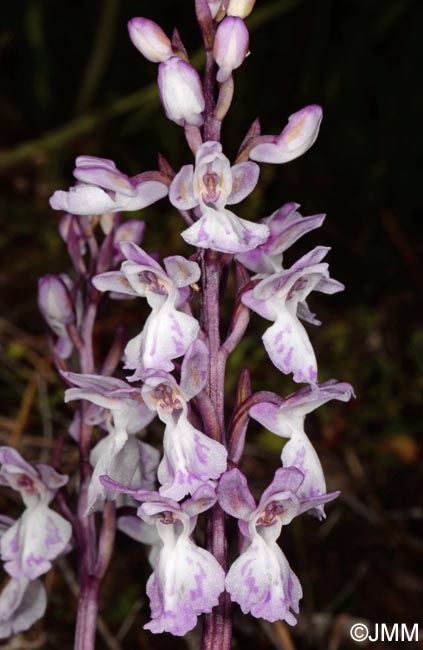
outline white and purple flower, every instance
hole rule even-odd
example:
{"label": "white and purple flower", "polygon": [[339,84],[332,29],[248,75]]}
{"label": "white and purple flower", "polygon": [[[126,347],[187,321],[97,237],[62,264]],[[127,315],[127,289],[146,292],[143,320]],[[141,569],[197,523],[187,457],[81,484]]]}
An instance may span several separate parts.
{"label": "white and purple flower", "polygon": [[[305,416],[330,400],[335,399],[345,402],[355,395],[350,384],[337,382],[336,380],[329,380],[312,387],[308,386],[301,389],[286,399],[281,406],[269,403],[261,403],[252,407],[249,412],[250,416],[276,435],[289,439],[282,449],[281,459],[284,467],[295,467],[301,471],[304,476],[304,480],[299,488],[297,493],[300,498],[309,498],[321,495],[326,493],[326,484],[321,464],[316,452],[304,430]],[[323,506],[319,506],[315,511],[310,512],[320,518],[324,518]]]}
{"label": "white and purple flower", "polygon": [[112,500],[116,497],[115,493],[107,491],[99,479],[101,475],[108,475],[114,480],[132,489],[154,489],[156,472],[160,454],[153,447],[139,440],[135,434],[139,432],[151,422],[154,415],[141,398],[139,388],[135,388],[120,379],[95,375],[85,375],[67,372],[62,374],[66,380],[77,387],[67,389],[65,393],[65,402],[80,399],[86,400],[106,411],[101,417],[109,433],[97,443],[90,453],[90,461],[94,468],[88,490],[87,501],[87,514],[100,508],[106,499]]}
{"label": "white and purple flower", "polygon": [[[195,627],[199,614],[208,613],[218,604],[219,595],[224,591],[225,574],[218,562],[209,552],[197,546],[190,537],[195,527],[198,515],[212,507],[216,501],[216,494],[212,487],[204,485],[196,490],[191,498],[181,504],[156,492],[129,491],[132,497],[143,502],[138,511],[138,515],[148,526],[154,526],[161,543],[160,549],[155,559],[155,568],[147,583],[146,591],[150,599],[152,620],[143,627],[154,633],[168,632],[176,636],[183,636]],[[104,476],[102,480],[108,490],[128,491]]]}
{"label": "white and purple flower", "polygon": [[241,219],[224,207],[228,204],[237,204],[252,192],[258,181],[259,166],[250,162],[239,163],[231,167],[229,160],[222,152],[222,147],[219,142],[207,141],[200,146],[196,155],[196,165],[184,165],[171,183],[169,194],[169,199],[174,206],[182,210],[199,208],[200,218],[181,234],[183,239],[191,245],[227,253],[241,253],[252,249],[264,243],[270,232],[265,224],[257,224]]}
{"label": "white and purple flower", "polygon": [[148,206],[167,195],[168,187],[158,172],[149,172],[137,175],[131,178],[118,170],[112,160],[88,156],[79,156],[76,160],[76,167],[73,173],[79,183],[66,191],[55,191],[50,200],[50,204],[53,209],[60,210],[76,215],[90,216],[116,212],[138,210]]}
{"label": "white and purple flower", "polygon": [[277,543],[283,526],[287,525],[297,516],[310,509],[315,508],[337,497],[338,493],[325,494],[311,498],[302,498],[297,495],[305,476],[296,468],[290,467],[277,470],[272,482],[264,492],[258,506],[249,490],[246,479],[238,469],[233,469],[227,472],[221,477],[217,491],[220,505],[229,514],[239,520],[239,527],[245,539],[244,548],[238,559],[232,564],[226,577],[225,586],[233,601],[239,604],[244,614],[250,613],[254,616],[270,621],[284,620],[291,625],[295,625],[296,621],[294,614],[299,612],[299,601],[302,597],[302,589],[299,581]]}
{"label": "white and purple flower", "polygon": [[268,217],[264,218],[261,222],[267,225],[269,229],[269,235],[265,242],[254,249],[245,253],[238,254],[235,258],[248,269],[256,273],[255,278],[262,278],[282,270],[283,253],[303,235],[322,225],[326,215],[320,214],[304,217],[298,212],[299,204],[292,202],[288,202]]}
{"label": "white and purple flower", "polygon": [[59,489],[67,483],[68,477],[57,473],[53,468],[44,464],[38,464],[36,469],[24,461],[17,451],[9,447],[0,447],[0,484],[6,485],[20,493],[26,508],[21,517],[2,534],[0,544],[1,559],[5,562],[4,568],[10,576],[17,579],[26,578],[32,580],[45,573],[51,568],[51,562],[65,551],[71,537],[72,531],[70,523],[57,513],[49,508],[50,503]]}
{"label": "white and purple flower", "polygon": [[345,288],[341,283],[329,277],[328,264],[321,261],[330,249],[326,247],[316,247],[293,265],[290,269],[282,270],[263,279],[251,290],[246,291],[242,297],[242,303],[264,318],[275,322],[272,326],[266,330],[262,338],[265,347],[273,364],[285,374],[293,374],[294,381],[315,384],[317,380],[317,361],[306,331],[298,318],[304,319],[314,324],[320,324],[309,310],[305,301],[310,292],[314,290],[329,294],[341,291]]}
{"label": "white and purple flower", "polygon": [[188,401],[203,389],[207,377],[208,351],[204,343],[197,339],[189,349],[184,359],[181,371],[181,386],[178,386],[174,378],[166,373],[153,373],[146,377],[141,393],[148,407],[156,411],[165,426],[163,443],[164,455],[158,469],[158,479],[161,485],[159,490],[161,495],[178,501],[188,494],[192,494],[202,485],[218,478],[226,470],[227,460],[227,452],[224,446],[195,428],[189,421]]}
{"label": "white and purple flower", "polygon": [[110,291],[131,296],[145,297],[152,310],[144,325],[142,332],[128,343],[125,350],[125,367],[136,371],[132,379],[141,378],[143,373],[151,369],[158,370],[171,371],[174,367],[172,360],[183,355],[199,333],[199,322],[190,315],[182,312],[180,308],[189,296],[189,286],[200,279],[200,269],[197,263],[189,261],[180,256],[172,256],[164,259],[165,272],[157,262],[140,248],[131,242],[122,242],[120,247],[127,260],[121,265],[121,270],[103,273],[93,279],[94,286],[101,291]]}

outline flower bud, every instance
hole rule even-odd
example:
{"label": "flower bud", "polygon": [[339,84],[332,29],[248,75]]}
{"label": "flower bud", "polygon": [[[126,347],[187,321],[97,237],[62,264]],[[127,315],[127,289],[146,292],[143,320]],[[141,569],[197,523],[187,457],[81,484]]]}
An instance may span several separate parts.
{"label": "flower bud", "polygon": [[213,55],[219,67],[217,77],[217,81],[222,83],[229,78],[233,70],[239,67],[243,62],[247,54],[249,42],[249,33],[242,19],[234,16],[230,16],[225,18],[219,26],[216,33],[213,50]]}
{"label": "flower bud", "polygon": [[260,162],[276,163],[277,164],[288,162],[300,156],[304,153],[312,146],[316,139],[318,134],[323,113],[321,107],[317,105],[309,105],[289,117],[287,125],[279,135],[274,138],[272,142],[266,142],[260,143],[253,147],[249,155],[250,159]]}
{"label": "flower bud", "polygon": [[50,326],[55,330],[55,325],[67,325],[73,322],[75,319],[74,305],[67,287],[60,277],[53,275],[47,275],[39,279],[38,292],[38,302],[40,310]]}
{"label": "flower bud", "polygon": [[255,4],[255,0],[230,0],[227,11],[227,16],[235,16],[239,17],[243,19],[247,17],[251,12]]}
{"label": "flower bud", "polygon": [[215,19],[217,18],[221,8],[222,2],[222,0],[207,0],[209,5],[210,11],[213,18]]}
{"label": "flower bud", "polygon": [[128,23],[128,29],[130,38],[135,47],[143,54],[145,58],[152,62],[157,63],[163,62],[170,58],[173,54],[171,42],[162,29],[154,22],[145,18],[140,17],[131,19]]}
{"label": "flower bud", "polygon": [[203,123],[203,113],[205,106],[205,102],[200,78],[197,72],[191,65],[177,57],[174,56],[159,65],[158,83],[160,96],[164,109],[168,118],[173,121],[182,126],[186,124],[193,126],[201,126]]}

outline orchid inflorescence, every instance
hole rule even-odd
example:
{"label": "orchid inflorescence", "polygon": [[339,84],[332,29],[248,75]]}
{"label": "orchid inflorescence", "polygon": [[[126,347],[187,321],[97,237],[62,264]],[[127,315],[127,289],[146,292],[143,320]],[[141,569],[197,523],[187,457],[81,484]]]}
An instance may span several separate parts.
{"label": "orchid inflorescence", "polygon": [[[145,629],[182,636],[195,627],[199,615],[206,613],[202,648],[230,648],[231,633],[230,601],[238,603],[244,613],[270,621],[283,620],[294,626],[303,589],[277,542],[283,527],[306,511],[322,520],[325,505],[339,494],[327,492],[321,463],[304,429],[306,415],[331,399],[348,401],[353,394],[350,384],[329,380],[320,384],[315,354],[303,322],[320,325],[306,302],[312,290],[330,294],[342,290],[344,285],[330,277],[325,257],[330,249],[319,245],[287,268],[283,264],[283,253],[302,236],[323,224],[325,214],[302,217],[297,203],[289,202],[258,222],[243,219],[231,210],[253,191],[259,179],[260,163],[286,163],[305,153],[316,140],[323,112],[318,105],[308,106],[291,115],[279,136],[262,135],[258,119],[251,126],[232,165],[224,153],[220,139],[221,124],[232,102],[234,73],[248,55],[249,33],[244,21],[253,8],[255,0],[196,0],[195,8],[206,51],[206,69],[202,80],[192,64],[176,29],[171,39],[149,18],[135,18],[128,23],[131,42],[149,61],[158,64],[158,92],[167,117],[183,128],[195,161],[176,172],[161,155],[158,169],[127,177],[111,160],[84,155],[77,158],[74,173],[76,184],[67,191],[55,191],[50,201],[52,208],[65,212],[58,227],[73,264],[73,275],[45,276],[39,282],[39,306],[48,326],[52,355],[66,386],[65,402],[80,400],[68,432],[80,449],[80,470],[77,508],[73,511],[65,485],[68,477],[60,474],[60,451],[55,454],[55,467],[27,464],[13,448],[0,448],[0,482],[20,492],[26,509],[16,523],[5,516],[1,521],[1,557],[10,579],[0,597],[0,637],[26,629],[45,613],[46,595],[39,577],[50,569],[52,561],[75,546],[79,554],[80,593],[75,649],[93,649],[99,586],[113,554],[115,528],[150,547],[149,559],[153,570],[146,587],[152,615]],[[285,398],[268,391],[252,392],[248,370],[241,372],[231,422],[225,426],[225,362],[244,336],[252,310],[271,324],[261,337],[272,364],[303,387]],[[257,503],[240,468],[249,417],[285,440],[279,468]],[[146,225],[138,219],[123,220],[123,213],[141,210],[166,197],[185,223],[181,236],[191,257],[172,255],[162,259],[141,247]],[[121,328],[103,359],[94,358],[93,330],[100,304],[108,299],[117,300],[145,298],[150,311],[138,334],[126,341]],[[237,281],[229,334],[221,341],[220,307],[229,271]],[[239,553],[228,566],[227,515],[238,520]],[[142,439],[156,416],[164,424],[162,452]],[[208,518],[206,549],[196,544],[197,519],[205,512]],[[62,516],[48,507],[57,493]],[[113,376],[123,360],[119,378]]]}

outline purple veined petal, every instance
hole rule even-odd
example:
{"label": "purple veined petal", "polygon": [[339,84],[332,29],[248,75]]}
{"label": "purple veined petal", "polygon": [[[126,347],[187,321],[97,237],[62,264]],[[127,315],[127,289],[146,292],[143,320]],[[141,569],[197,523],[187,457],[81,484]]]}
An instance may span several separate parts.
{"label": "purple veined petal", "polygon": [[287,397],[286,400],[280,410],[280,417],[279,424],[283,424],[286,419],[302,417],[318,408],[327,402],[335,399],[345,402],[349,401],[351,397],[355,397],[354,391],[351,385],[345,382],[338,382],[335,380],[330,380],[313,386],[304,387],[295,393]]}
{"label": "purple veined petal", "polygon": [[169,188],[169,199],[173,206],[182,210],[188,210],[197,206],[198,202],[193,193],[194,173],[194,169],[193,165],[184,165],[175,176]]}
{"label": "purple veined petal", "polygon": [[260,167],[252,162],[242,162],[231,167],[232,181],[232,190],[227,200],[227,204],[235,204],[241,201],[252,192],[257,184],[260,172]]}
{"label": "purple veined petal", "polygon": [[186,230],[180,234],[186,242],[194,246],[232,254],[244,252],[252,249],[264,242],[268,235],[268,228],[263,224],[258,224],[241,219],[234,214],[227,210],[216,210],[206,207],[201,218]]}
{"label": "purple veined petal", "polygon": [[281,410],[280,407],[275,404],[263,402],[252,406],[249,411],[249,415],[258,422],[265,428],[277,435],[283,435],[283,429],[280,425],[280,414]]}
{"label": "purple veined petal", "polygon": [[255,535],[251,544],[245,552],[232,564],[226,578],[226,589],[230,594],[232,601],[239,604],[244,614],[250,613],[257,618],[262,618],[271,622],[284,619],[289,625],[295,625],[296,620],[291,611],[292,609],[296,614],[299,610],[299,601],[302,597],[302,590],[298,579],[291,569],[284,555],[276,543],[268,543],[259,535]]}
{"label": "purple veined petal", "polygon": [[219,480],[217,491],[219,503],[222,509],[231,516],[244,521],[248,521],[252,513],[256,507],[255,501],[249,489],[246,477],[236,468],[224,473]]}
{"label": "purple veined petal", "polygon": [[153,257],[149,255],[140,247],[131,241],[124,241],[120,243],[120,248],[122,252],[126,259],[137,264],[145,266],[150,267],[163,273],[163,271],[160,265]]}
{"label": "purple veined petal", "polygon": [[271,246],[273,254],[279,254],[284,252],[305,234],[321,226],[326,216],[325,214],[320,214],[307,217],[303,217],[298,213],[294,211],[293,215],[298,217],[293,219],[286,226],[280,234],[275,236],[271,244],[268,239],[265,245],[267,248]]}
{"label": "purple veined petal", "polygon": [[320,520],[326,516],[323,510],[323,505],[335,499],[340,495],[340,491],[336,491],[331,493],[323,494],[311,497],[305,498],[300,499],[300,514],[304,512],[308,512],[316,517]]}
{"label": "purple veined petal", "polygon": [[79,181],[88,185],[98,186],[104,189],[131,197],[134,195],[134,189],[132,186],[128,176],[116,170],[111,170],[101,166],[99,167],[94,165],[92,166],[85,165],[81,167],[76,167],[73,173],[74,177]]}
{"label": "purple veined petal", "polygon": [[181,506],[182,510],[191,518],[196,517],[200,514],[210,509],[217,501],[217,497],[215,489],[208,484],[204,484],[195,491],[191,498],[184,501]]}
{"label": "purple veined petal", "polygon": [[323,277],[316,285],[313,290],[317,291],[331,295],[339,292],[345,290],[345,285],[342,283],[332,278],[328,277]]}
{"label": "purple veined petal", "polygon": [[[285,466],[276,470],[272,481],[263,493],[260,500],[259,507],[273,500],[277,500],[277,496],[281,494],[288,495],[293,502],[294,509],[298,510],[299,504],[298,503],[297,493],[303,484],[305,479],[305,474],[301,469],[295,466],[284,467]],[[298,511],[293,515],[296,516]],[[283,499],[287,499],[285,495]]]}
{"label": "purple veined petal", "polygon": [[[134,191],[132,197],[120,208],[125,211],[133,211],[142,209],[151,205],[168,195],[168,188],[165,184],[155,180],[142,180],[134,185],[133,186]],[[118,201],[118,196],[116,198]]]}
{"label": "purple veined petal", "polygon": [[110,159],[101,158],[93,156],[87,155],[82,155],[77,157],[75,163],[77,169],[85,167],[96,167],[111,171],[116,171],[116,165],[114,161]]}
{"label": "purple veined petal", "polygon": [[158,81],[159,93],[166,114],[169,119],[182,126],[186,124],[193,126],[201,126],[204,120],[203,113],[205,106],[205,102],[202,87],[201,80],[195,69],[188,63],[175,56],[159,64]]}
{"label": "purple veined petal", "polygon": [[193,494],[203,483],[207,483],[211,479],[218,479],[226,469],[227,463],[227,451],[220,443],[210,438],[203,433],[197,430],[190,424],[185,415],[181,414],[175,425],[167,425],[164,436],[164,457],[158,468],[158,478],[161,485],[159,491],[161,495],[178,501],[188,494]]}
{"label": "purple veined petal", "polygon": [[249,33],[244,22],[241,18],[234,16],[227,16],[219,25],[216,32],[213,48],[213,56],[219,67],[216,79],[220,83],[225,82],[231,75],[233,70],[237,69],[243,62],[248,52],[249,40]]}
{"label": "purple veined petal", "polygon": [[68,381],[81,388],[106,394],[112,391],[123,391],[127,393],[137,394],[137,390],[122,380],[117,378],[94,374],[83,374],[71,372],[61,372],[62,376]]}
{"label": "purple veined petal", "polygon": [[[326,483],[321,463],[315,450],[305,433],[294,433],[290,439],[283,448],[281,457],[284,468],[296,468],[300,470],[304,476],[304,481],[298,489],[297,495],[300,499],[318,496],[326,494]],[[321,508],[321,515],[324,516],[323,509]]]}
{"label": "purple veined petal", "polygon": [[188,286],[200,280],[201,272],[199,265],[195,262],[190,261],[181,256],[177,255],[164,258],[163,262],[167,273],[176,287],[181,288]]}
{"label": "purple veined petal", "polygon": [[242,294],[241,300],[244,305],[267,320],[276,320],[278,313],[278,306],[275,301],[269,300],[265,300],[259,299],[254,297],[254,290],[248,290]]}
{"label": "purple veined petal", "polygon": [[109,291],[121,294],[122,296],[138,296],[139,294],[132,288],[125,275],[120,271],[110,271],[94,276],[92,279],[92,283],[98,291]]}
{"label": "purple veined petal", "polygon": [[4,471],[11,473],[22,473],[34,479],[38,479],[35,469],[23,459],[19,453],[14,448],[5,446],[0,446],[0,464],[3,466],[0,473],[4,474]]}
{"label": "purple veined petal", "polygon": [[314,352],[307,334],[303,326],[298,319],[285,309],[281,309],[277,320],[271,327],[267,329],[262,338],[265,347],[273,364],[284,374],[293,374],[293,378],[295,382],[302,382],[314,384],[317,379],[317,363]]}
{"label": "purple veined petal", "polygon": [[260,162],[279,164],[288,162],[300,156],[304,153],[312,146],[316,139],[318,134],[322,117],[322,110],[320,106],[316,105],[310,105],[291,115],[288,120],[288,124],[284,129],[280,135],[274,138],[274,142],[262,143],[255,146],[249,154],[251,159]]}
{"label": "purple veined petal", "polygon": [[130,38],[133,44],[143,55],[148,60],[155,63],[159,63],[170,58],[173,54],[171,43],[169,39],[161,28],[155,22],[143,17],[138,17],[128,21],[128,29]]}
{"label": "purple veined petal", "polygon": [[[146,320],[141,337],[135,342],[140,345],[136,368],[141,367],[145,371],[149,369],[169,371],[173,369],[172,360],[185,354],[186,350],[198,335],[200,327],[198,321],[191,316],[178,311],[169,305],[165,304],[157,311],[153,311]],[[134,349],[128,345],[125,352],[127,362],[134,358]]]}
{"label": "purple veined petal", "polygon": [[303,269],[308,267],[317,265],[321,263],[331,249],[330,247],[321,246],[317,246],[303,256],[292,265],[291,270]]}
{"label": "purple veined petal", "polygon": [[12,577],[19,578],[26,577],[33,580],[49,570],[51,566],[51,561],[60,555],[66,548],[71,537],[72,531],[70,523],[40,501],[34,508],[27,508],[21,517],[2,537],[0,544],[2,559],[5,563],[4,568]]}
{"label": "purple veined petal", "polygon": [[181,380],[180,385],[185,395],[187,400],[189,400],[200,392],[205,386],[207,381],[208,373],[209,350],[205,343],[199,339],[195,339],[185,354],[181,369]]}
{"label": "purple veined petal", "polygon": [[169,632],[176,636],[183,636],[196,626],[198,614],[210,612],[217,603],[220,595],[224,589],[224,571],[215,558],[209,553],[203,549],[198,547],[185,536],[181,534],[175,541],[175,534],[169,525],[159,524],[158,529],[164,544],[158,557],[156,567],[147,584],[147,591],[150,601],[152,620],[144,627],[154,633]]}
{"label": "purple veined petal", "polygon": [[69,477],[66,475],[60,474],[49,465],[41,463],[43,464],[37,464],[36,466],[39,473],[42,481],[45,486],[51,491],[55,493],[62,487],[68,483]]}
{"label": "purple veined petal", "polygon": [[11,578],[2,591],[0,595],[0,638],[2,639],[18,633],[27,631],[30,627],[44,615],[47,604],[46,592],[44,586],[40,580],[30,581],[25,578],[17,579]]}

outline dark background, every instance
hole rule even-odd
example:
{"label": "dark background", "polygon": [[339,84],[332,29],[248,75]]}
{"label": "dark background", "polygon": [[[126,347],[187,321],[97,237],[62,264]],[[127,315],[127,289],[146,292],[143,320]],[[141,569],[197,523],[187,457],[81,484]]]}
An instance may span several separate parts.
{"label": "dark background", "polygon": [[[308,418],[307,429],[323,461],[330,489],[343,489],[342,497],[330,507],[323,525],[306,516],[283,532],[282,545],[305,590],[298,628],[266,624],[242,616],[236,606],[234,647],[242,649],[247,642],[264,648],[350,648],[349,628],[357,620],[384,623],[422,623],[422,393],[423,383],[422,266],[423,168],[422,137],[423,2],[416,0],[259,0],[249,20],[251,55],[235,75],[236,97],[223,130],[224,151],[232,158],[252,120],[259,115],[265,133],[279,133],[289,114],[310,103],[321,103],[325,114],[317,143],[303,158],[283,166],[262,165],[261,184],[236,212],[252,220],[269,214],[287,200],[299,201],[304,215],[328,212],[323,228],[297,243],[286,257],[287,265],[316,244],[330,245],[331,274],[346,284],[346,292],[329,298],[318,294],[310,301],[324,325],[309,332],[319,360],[319,377],[351,381],[358,396],[350,405],[331,403]],[[180,128],[165,119],[154,90],[156,67],[138,54],[127,37],[126,20],[140,14],[157,20],[169,34],[176,24],[191,54],[201,45],[190,1],[162,0],[152,3],[120,0],[18,0],[0,7],[0,51],[2,74],[0,96],[1,308],[1,444],[15,444],[28,460],[47,459],[53,436],[67,425],[70,415],[62,405],[62,387],[51,366],[36,305],[36,285],[38,276],[70,269],[57,229],[58,215],[50,210],[47,199],[55,189],[68,187],[75,157],[83,153],[113,158],[121,170],[131,175],[155,167],[157,150],[164,154],[176,169],[191,159]],[[143,586],[149,571],[142,548],[122,538],[103,591],[101,648],[198,648],[195,632],[185,640],[153,636],[141,629],[149,614]],[[46,620],[24,637],[44,648],[71,648],[75,603],[67,589],[74,579],[74,562],[71,555],[47,576],[50,604]],[[269,387],[286,395],[296,387],[272,369],[258,341],[265,323],[254,317],[246,338],[229,366],[228,387],[232,393],[238,372],[246,363],[253,371],[255,388]],[[243,466],[258,495],[278,465],[281,440],[252,426]],[[181,225],[175,211],[164,201],[142,212],[148,226],[145,247],[170,254],[189,252],[178,235]],[[100,342],[115,327],[121,314],[113,312],[98,329]],[[70,442],[64,453],[70,468],[76,455]]]}

